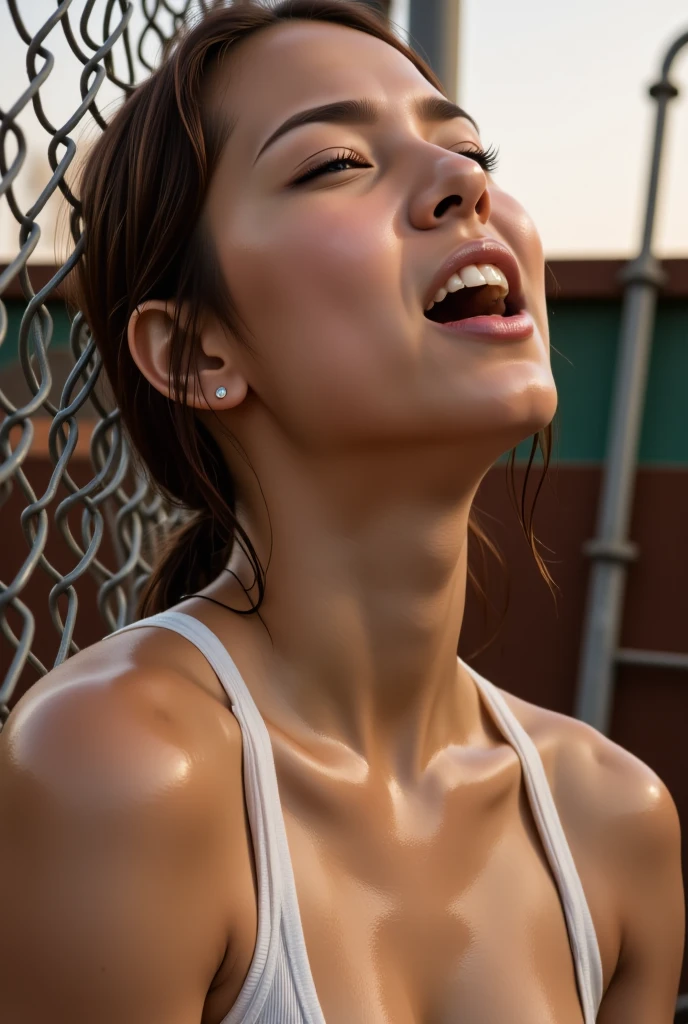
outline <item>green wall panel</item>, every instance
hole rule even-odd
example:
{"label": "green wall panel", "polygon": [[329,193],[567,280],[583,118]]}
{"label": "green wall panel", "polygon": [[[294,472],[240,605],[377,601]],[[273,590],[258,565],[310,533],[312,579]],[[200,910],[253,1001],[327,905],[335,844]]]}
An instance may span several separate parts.
{"label": "green wall panel", "polygon": [[688,465],[688,302],[675,301],[661,304],[659,310],[649,377],[648,390],[640,449],[640,461],[644,463],[666,463]]}
{"label": "green wall panel", "polygon": [[614,372],[620,307],[614,303],[570,303],[562,302],[549,304],[551,360],[559,396],[558,416],[558,436],[554,454],[559,460],[596,461],[602,457],[607,429],[608,410]]}
{"label": "green wall panel", "polygon": [[[7,336],[0,348],[0,372],[15,361],[18,355],[18,340],[22,316],[26,307],[25,303],[11,300],[5,303],[8,316],[8,329]],[[51,341],[49,351],[69,348],[69,319],[65,306],[61,303],[49,303],[48,308],[53,320],[53,337]]]}

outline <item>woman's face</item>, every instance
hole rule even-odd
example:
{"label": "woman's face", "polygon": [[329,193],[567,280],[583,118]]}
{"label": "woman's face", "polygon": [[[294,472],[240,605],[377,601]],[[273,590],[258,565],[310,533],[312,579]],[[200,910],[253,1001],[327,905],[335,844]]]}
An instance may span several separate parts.
{"label": "woman's face", "polygon": [[[338,25],[297,21],[270,27],[240,45],[215,73],[208,93],[215,113],[235,123],[210,187],[205,216],[229,290],[250,333],[255,354],[236,346],[250,388],[241,414],[262,408],[294,444],[313,453],[422,441],[471,442],[492,459],[551,422],[556,409],[556,391],[550,368],[542,247],[533,223],[518,203],[498,187],[472,155],[483,146],[475,125],[466,117],[429,121],[415,111],[419,100],[442,97],[404,55],[376,37]],[[506,246],[518,263],[525,306],[535,325],[529,336],[510,340],[454,332],[425,317],[427,300],[446,261],[467,243],[486,238]],[[363,99],[376,119],[304,123],[265,143],[292,115],[329,103]],[[336,161],[318,175],[300,181],[313,167],[327,161]],[[469,262],[491,263],[489,256]]]}

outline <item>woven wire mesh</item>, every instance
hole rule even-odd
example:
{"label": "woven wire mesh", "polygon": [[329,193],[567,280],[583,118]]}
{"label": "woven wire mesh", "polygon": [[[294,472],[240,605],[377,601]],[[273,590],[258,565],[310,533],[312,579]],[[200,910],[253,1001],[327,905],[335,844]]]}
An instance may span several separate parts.
{"label": "woven wire mesh", "polygon": [[[0,582],[0,628],[14,653],[0,681],[0,729],[7,716],[9,701],[27,664],[42,676],[49,668],[33,652],[36,619],[21,595],[34,573],[45,573],[50,577],[49,612],[56,635],[55,666],[78,650],[73,636],[78,606],[76,583],[88,573],[97,583],[97,606],[107,633],[131,621],[157,543],[184,513],[167,505],[136,466],[122,431],[118,412],[99,383],[101,361],[81,313],[70,318],[69,343],[73,365],[58,395],[50,362],[55,323],[46,301],[67,277],[83,250],[80,204],[69,180],[79,146],[74,133],[88,124],[98,132],[108,124],[102,97],[104,83],[121,100],[153,69],[182,26],[216,5],[204,0],[57,0],[48,16],[32,32],[27,22],[40,9],[47,14],[49,5],[31,0],[7,0],[14,38],[3,38],[2,47],[21,47],[25,51],[27,84],[16,98],[3,97],[0,109],[0,204],[7,204],[17,227],[17,252],[0,274],[0,346],[12,340],[29,393],[28,400],[16,405],[0,386],[0,507],[5,507],[14,489],[20,488],[26,503],[20,520],[27,553],[15,577]],[[33,288],[30,258],[40,239],[39,215],[57,192],[67,212],[71,252],[38,291]],[[53,123],[45,108],[56,66],[54,41],[60,32],[80,65],[79,86],[80,102],[63,123]],[[17,186],[25,175],[30,148],[21,117],[31,107],[44,134],[51,177],[32,203],[22,208]],[[51,479],[41,493],[36,493],[26,473],[37,415],[51,417],[48,439]],[[90,480],[78,486],[70,467],[85,409],[96,422],[90,442]],[[62,573],[45,557],[49,531],[58,531],[70,554],[71,570]],[[8,309],[2,297],[9,288],[22,295],[18,337],[10,339]],[[113,555],[108,565],[98,556],[107,530]]]}

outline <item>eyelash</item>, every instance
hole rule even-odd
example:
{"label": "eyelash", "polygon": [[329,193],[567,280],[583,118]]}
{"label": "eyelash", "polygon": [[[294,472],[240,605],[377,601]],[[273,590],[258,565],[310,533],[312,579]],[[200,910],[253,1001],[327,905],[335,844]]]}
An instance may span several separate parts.
{"label": "eyelash", "polygon": [[[353,150],[342,150],[336,157],[322,162],[310,168],[302,175],[293,182],[293,186],[303,184],[321,174],[328,168],[335,164],[345,162],[361,167],[371,167],[369,163],[361,158]],[[459,154],[471,157],[488,173],[493,173],[498,165],[498,148],[490,144],[487,150],[482,149],[460,150]]]}
{"label": "eyelash", "polygon": [[335,164],[343,162],[353,163],[356,166],[362,166],[369,167],[371,166],[368,162],[363,160],[352,150],[343,150],[335,157],[317,164],[310,168],[302,175],[293,182],[293,186],[305,183],[320,174],[329,167]]}

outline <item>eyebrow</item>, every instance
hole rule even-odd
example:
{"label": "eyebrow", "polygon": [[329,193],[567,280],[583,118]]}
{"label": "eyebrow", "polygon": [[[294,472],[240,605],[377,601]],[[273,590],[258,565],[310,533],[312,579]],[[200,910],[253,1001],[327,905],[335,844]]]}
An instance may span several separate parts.
{"label": "eyebrow", "polygon": [[[254,165],[263,153],[274,143],[285,134],[306,124],[319,123],[370,125],[378,123],[380,119],[380,111],[376,104],[367,99],[348,99],[311,108],[296,113],[285,120],[270,136],[262,146],[254,161]],[[435,96],[425,96],[416,100],[412,108],[416,116],[422,121],[440,123],[459,118],[466,118],[479,131],[478,126],[474,119],[459,106],[443,97]]]}

